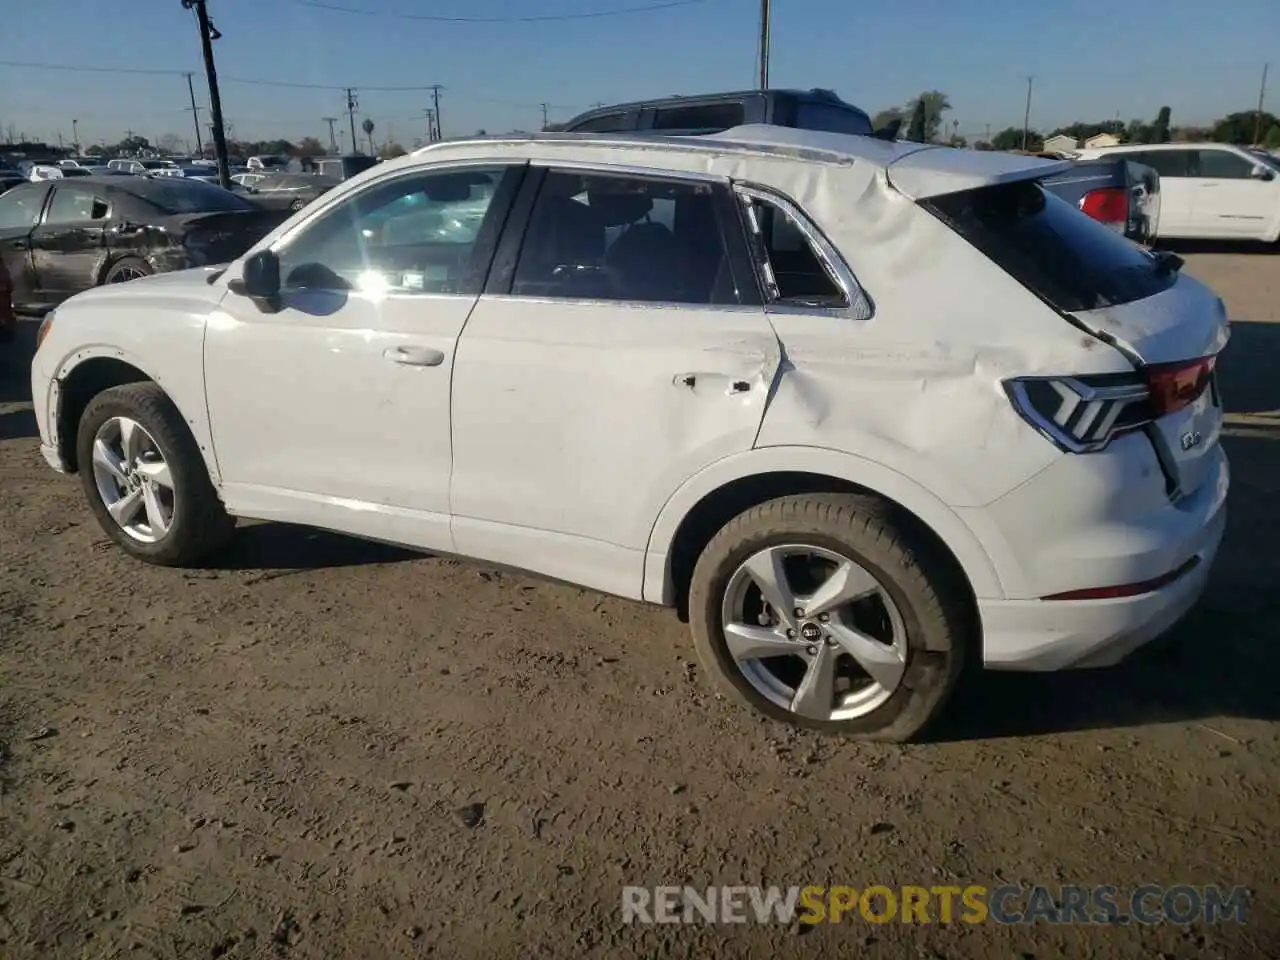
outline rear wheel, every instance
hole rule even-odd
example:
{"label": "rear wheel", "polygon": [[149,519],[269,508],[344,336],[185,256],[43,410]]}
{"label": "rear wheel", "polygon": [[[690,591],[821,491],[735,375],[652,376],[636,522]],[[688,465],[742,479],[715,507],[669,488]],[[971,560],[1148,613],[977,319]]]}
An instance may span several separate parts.
{"label": "rear wheel", "polygon": [[304,208],[306,204],[304,200],[300,199],[296,199],[290,204],[289,209],[290,212],[297,212]]}
{"label": "rear wheel", "polygon": [[154,271],[151,265],[141,258],[127,257],[118,261],[109,268],[103,280],[103,284],[119,283],[152,275]]}
{"label": "rear wheel", "polygon": [[92,511],[104,531],[131,556],[160,565],[181,566],[193,563],[228,540],[235,522],[226,514],[209,477],[204,460],[180,413],[156,383],[135,383],[104,390],[89,403],[80,421],[77,439],[78,470]]}
{"label": "rear wheel", "polygon": [[852,495],[805,495],[780,498],[750,509],[727,524],[706,547],[695,568],[690,594],[690,620],[700,660],[726,694],[773,718],[796,725],[868,739],[902,741],[914,738],[943,707],[961,672],[971,621],[966,594],[952,569],[925,537],[895,520],[880,500]]}

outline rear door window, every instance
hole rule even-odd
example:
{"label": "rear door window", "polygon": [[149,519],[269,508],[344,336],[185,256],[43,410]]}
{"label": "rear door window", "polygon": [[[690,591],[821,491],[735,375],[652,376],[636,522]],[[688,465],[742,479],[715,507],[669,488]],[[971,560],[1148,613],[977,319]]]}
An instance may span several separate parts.
{"label": "rear door window", "polygon": [[1146,299],[1170,287],[1176,280],[1176,273],[1162,268],[1151,254],[1048,192],[1031,180],[970,190],[929,199],[921,204],[1033,293],[1063,313],[1090,310]]}
{"label": "rear door window", "polygon": [[575,125],[571,128],[571,132],[577,133],[584,132],[623,132],[635,130],[637,115],[633,113],[612,113],[601,116],[593,117]]}
{"label": "rear door window", "polygon": [[709,103],[697,105],[664,107],[657,109],[654,114],[653,129],[677,132],[718,132],[743,124],[745,120],[745,104],[739,101]]}

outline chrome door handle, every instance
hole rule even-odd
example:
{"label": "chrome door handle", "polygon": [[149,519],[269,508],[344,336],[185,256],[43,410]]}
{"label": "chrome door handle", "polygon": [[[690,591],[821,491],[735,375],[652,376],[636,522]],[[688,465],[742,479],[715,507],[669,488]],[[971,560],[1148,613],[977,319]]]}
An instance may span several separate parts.
{"label": "chrome door handle", "polygon": [[383,356],[391,361],[402,365],[430,367],[440,366],[444,362],[445,354],[441,351],[432,348],[416,346],[399,346],[389,348],[384,351]]}

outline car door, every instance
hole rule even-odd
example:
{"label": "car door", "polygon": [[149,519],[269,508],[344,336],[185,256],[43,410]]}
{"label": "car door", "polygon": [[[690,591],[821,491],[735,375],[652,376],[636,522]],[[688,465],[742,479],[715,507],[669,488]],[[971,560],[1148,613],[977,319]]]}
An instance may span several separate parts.
{"label": "car door", "polygon": [[735,214],[727,181],[702,176],[533,166],[488,283],[460,339],[453,384],[454,468],[449,492],[457,551],[624,595],[639,597],[647,538],[662,506],[681,484],[709,464],[753,446],[781,353],[751,277],[744,275],[745,241],[727,218]]}
{"label": "car door", "polygon": [[39,220],[51,187],[47,182],[20,186],[0,195],[0,254],[10,275],[13,287],[12,300],[15,307],[32,307],[44,304],[37,292],[31,249],[31,234]]}
{"label": "car door", "polygon": [[1195,152],[1190,183],[1194,190],[1194,209],[1197,222],[1205,231],[1204,236],[1245,239],[1265,239],[1269,233],[1280,195],[1277,190],[1275,181],[1256,178],[1253,174],[1256,163],[1230,148],[1199,147]]}
{"label": "car door", "polygon": [[1170,148],[1123,155],[1156,170],[1159,175],[1160,204],[1157,231],[1160,238],[1193,238],[1206,235],[1201,233],[1193,214],[1193,204],[1195,192],[1190,179],[1193,150],[1185,148]]}
{"label": "car door", "polygon": [[[216,458],[228,506],[246,515],[290,520],[436,549],[449,549],[448,492],[451,457],[449,390],[457,338],[483,286],[494,244],[524,168],[492,163],[399,174],[366,183],[276,241],[282,287],[278,311],[264,310],[247,298],[229,291],[207,332],[205,350],[206,391]],[[482,218],[463,221],[454,212],[472,207],[476,194],[489,196]]]}
{"label": "car door", "polygon": [[54,182],[52,195],[41,221],[31,234],[31,247],[35,283],[45,299],[56,302],[95,285],[104,254],[105,228],[110,212],[109,202],[94,187],[64,180]]}

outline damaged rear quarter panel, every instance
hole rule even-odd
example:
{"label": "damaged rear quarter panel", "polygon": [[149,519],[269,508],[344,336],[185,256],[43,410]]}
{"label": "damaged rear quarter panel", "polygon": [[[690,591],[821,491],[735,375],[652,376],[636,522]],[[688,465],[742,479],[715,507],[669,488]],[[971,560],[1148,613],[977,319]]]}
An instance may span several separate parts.
{"label": "damaged rear quarter panel", "polygon": [[882,173],[859,184],[860,192],[842,191],[838,172],[823,177],[797,199],[839,249],[875,307],[871,320],[857,320],[845,313],[771,308],[770,315],[785,352],[757,445],[805,444],[843,451],[884,465],[918,481],[953,508],[988,504],[1048,466],[1061,453],[1016,415],[1001,382],[1013,376],[1118,372],[1131,368],[1119,352],[1096,341],[1055,313],[940,221],[889,187]]}

